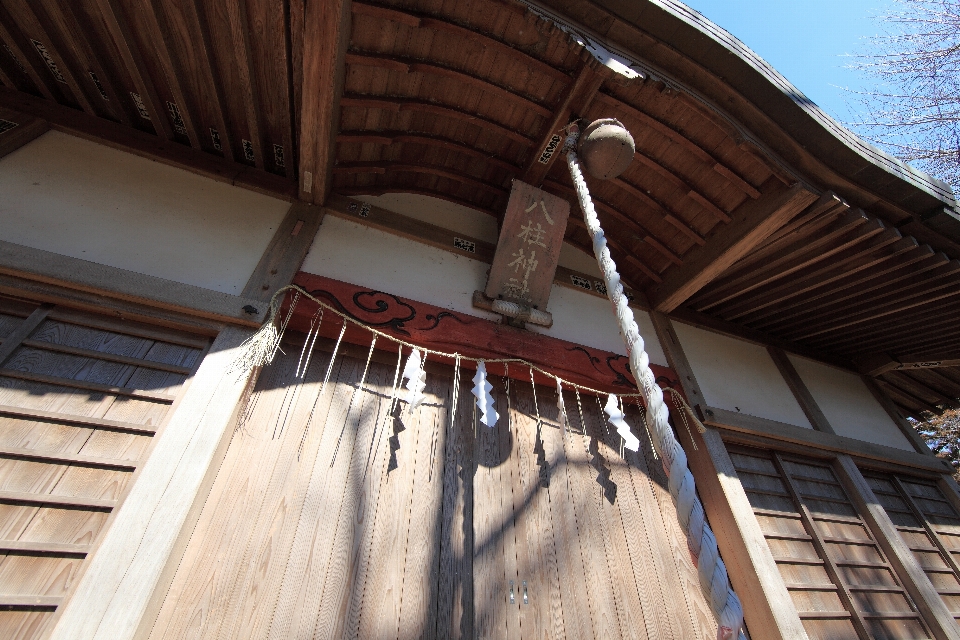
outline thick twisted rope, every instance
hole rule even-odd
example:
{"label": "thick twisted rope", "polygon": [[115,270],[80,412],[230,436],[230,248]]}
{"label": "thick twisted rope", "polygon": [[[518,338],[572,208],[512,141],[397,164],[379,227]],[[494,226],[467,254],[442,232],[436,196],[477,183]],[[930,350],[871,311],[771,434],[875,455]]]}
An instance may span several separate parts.
{"label": "thick twisted rope", "polygon": [[619,274],[610,253],[575,151],[579,130],[572,126],[565,145],[568,165],[587,228],[592,238],[594,252],[605,281],[608,296],[614,307],[620,331],[626,345],[631,369],[647,404],[646,423],[668,479],[668,487],[677,509],[678,518],[688,537],[688,546],[696,560],[701,585],[718,621],[717,640],[730,640],[744,637],[741,631],[743,616],[741,604],[729,582],[726,568],[719,554],[715,536],[705,519],[703,506],[696,493],[693,475],[687,467],[687,456],[668,423],[669,412],[661,388],[657,385],[642,338],[622,287]]}

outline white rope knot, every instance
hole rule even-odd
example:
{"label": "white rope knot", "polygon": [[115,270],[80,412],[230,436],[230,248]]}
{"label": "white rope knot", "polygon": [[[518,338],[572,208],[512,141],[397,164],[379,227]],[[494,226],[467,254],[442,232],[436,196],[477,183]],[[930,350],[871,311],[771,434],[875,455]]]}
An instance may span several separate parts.
{"label": "white rope knot", "polygon": [[689,548],[697,565],[701,587],[716,617],[718,624],[717,639],[724,640],[742,639],[743,614],[741,604],[730,583],[725,565],[719,556],[716,538],[706,521],[703,506],[696,493],[695,481],[687,465],[687,456],[668,423],[669,413],[663,394],[650,367],[644,343],[620,281],[620,277],[608,247],[575,151],[580,128],[574,124],[567,127],[568,136],[565,145],[568,165],[587,228],[592,238],[593,247],[628,353],[631,370],[647,403],[646,422],[654,446],[668,478],[668,488],[676,506],[679,522],[686,532]]}

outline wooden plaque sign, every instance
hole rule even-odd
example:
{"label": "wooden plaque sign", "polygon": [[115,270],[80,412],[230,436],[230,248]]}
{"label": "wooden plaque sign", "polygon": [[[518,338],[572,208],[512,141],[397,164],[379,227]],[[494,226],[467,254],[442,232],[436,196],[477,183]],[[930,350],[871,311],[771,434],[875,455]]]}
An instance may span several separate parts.
{"label": "wooden plaque sign", "polygon": [[501,298],[542,310],[546,309],[557,266],[569,212],[569,203],[564,199],[554,196],[521,181],[514,180],[488,281],[484,293],[491,299]]}

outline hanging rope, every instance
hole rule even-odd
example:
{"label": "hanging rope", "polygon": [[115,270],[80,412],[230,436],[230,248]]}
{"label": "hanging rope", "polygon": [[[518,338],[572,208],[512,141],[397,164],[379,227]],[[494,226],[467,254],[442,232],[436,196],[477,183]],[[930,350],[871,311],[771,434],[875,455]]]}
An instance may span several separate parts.
{"label": "hanging rope", "polygon": [[705,521],[703,507],[696,493],[693,475],[687,467],[687,456],[668,423],[669,411],[664,401],[663,391],[656,383],[639,329],[624,293],[616,265],[612,258],[575,151],[579,130],[574,124],[569,130],[565,146],[568,165],[587,229],[592,239],[594,252],[604,279],[608,296],[614,308],[622,338],[625,342],[632,372],[645,399],[647,407],[646,423],[669,480],[668,487],[676,506],[681,526],[686,530],[689,548],[696,559],[701,586],[718,620],[717,640],[730,640],[743,636],[741,629],[743,622],[742,605],[729,582],[726,568],[719,556],[715,535]]}

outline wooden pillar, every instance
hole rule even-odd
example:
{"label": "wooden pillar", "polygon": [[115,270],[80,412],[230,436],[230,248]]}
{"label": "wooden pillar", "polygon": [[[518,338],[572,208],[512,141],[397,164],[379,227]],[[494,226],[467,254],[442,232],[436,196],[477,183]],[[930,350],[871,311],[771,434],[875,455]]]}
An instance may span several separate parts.
{"label": "wooden pillar", "polygon": [[880,546],[919,610],[924,620],[937,640],[960,640],[960,627],[931,583],[911,550],[900,534],[850,456],[842,454],[837,456],[834,466],[839,478],[862,516],[874,534]]}
{"label": "wooden pillar", "polygon": [[233,416],[250,376],[229,371],[241,343],[253,333],[253,329],[228,327],[219,334],[194,377],[105,536],[92,554],[75,592],[60,613],[49,638],[59,640],[121,640],[132,638],[138,627],[208,472],[224,440],[229,441]]}
{"label": "wooden pillar", "polygon": [[[743,605],[746,623],[753,637],[775,640],[798,640],[807,638],[796,608],[782,578],[719,433],[709,427],[704,434],[680,428],[678,432],[699,490],[709,522],[714,531],[733,586]],[[680,379],[692,407],[707,406],[669,318],[654,311],[651,316],[662,346],[672,367]]]}

